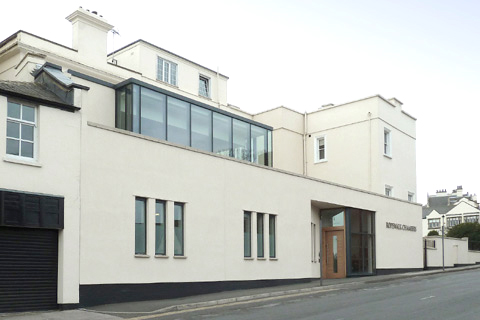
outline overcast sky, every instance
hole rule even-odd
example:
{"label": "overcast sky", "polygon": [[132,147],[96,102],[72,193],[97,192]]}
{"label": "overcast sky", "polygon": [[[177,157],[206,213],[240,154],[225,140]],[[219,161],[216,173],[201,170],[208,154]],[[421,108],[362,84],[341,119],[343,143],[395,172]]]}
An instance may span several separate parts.
{"label": "overcast sky", "polygon": [[140,38],[228,76],[228,102],[253,113],[283,105],[301,112],[314,110],[327,103],[339,104],[378,94],[386,98],[395,97],[404,103],[403,109],[417,118],[417,201],[425,203],[427,191],[432,195],[438,189],[452,190],[458,185],[463,185],[465,191],[480,194],[479,156],[480,82],[480,1],[468,0],[396,0],[339,0],[211,1],[90,1],[3,1],[0,23],[0,41],[19,30],[23,30],[71,47],[71,24],[64,18],[80,6],[86,9],[95,10],[114,25],[120,36],[109,36],[109,52]]}

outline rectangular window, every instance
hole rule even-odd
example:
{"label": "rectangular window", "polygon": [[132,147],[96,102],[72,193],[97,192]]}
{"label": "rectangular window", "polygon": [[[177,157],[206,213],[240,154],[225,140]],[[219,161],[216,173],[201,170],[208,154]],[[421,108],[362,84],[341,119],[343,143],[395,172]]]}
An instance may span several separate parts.
{"label": "rectangular window", "polygon": [[325,136],[315,137],[315,162],[321,162],[326,161],[326,138]]}
{"label": "rectangular window", "polygon": [[200,75],[199,78],[199,95],[205,97],[209,98],[210,96],[210,83],[209,78]]}
{"label": "rectangular window", "polygon": [[192,104],[191,107],[191,146],[198,149],[211,152],[212,150],[212,111]]}
{"label": "rectangular window", "polygon": [[269,215],[269,257],[272,258],[276,258],[276,216],[274,215]]}
{"label": "rectangular window", "polygon": [[464,222],[467,223],[478,223],[479,221],[479,217],[478,215],[476,216],[465,216],[464,218]]}
{"label": "rectangular window", "polygon": [[215,112],[213,112],[213,153],[232,157],[232,118]]}
{"label": "rectangular window", "polygon": [[440,218],[437,218],[433,219],[428,219],[428,229],[436,229],[440,228]]}
{"label": "rectangular window", "polygon": [[156,200],[155,223],[155,255],[166,255],[166,206],[165,201]]}
{"label": "rectangular window", "polygon": [[13,102],[8,102],[7,113],[6,136],[6,154],[28,158],[35,158],[35,151],[34,144],[35,146],[36,115],[36,108]]}
{"label": "rectangular window", "polygon": [[251,257],[251,212],[244,212],[244,257]]}
{"label": "rectangular window", "polygon": [[146,209],[147,199],[137,197],[135,200],[135,254],[146,254]]}
{"label": "rectangular window", "polygon": [[250,161],[250,124],[233,118],[233,157],[241,160]]}
{"label": "rectangular window", "polygon": [[184,254],[184,203],[174,203],[174,256],[183,256]]}
{"label": "rectangular window", "polygon": [[173,85],[176,86],[177,84],[177,64],[174,63],[170,61],[158,57],[157,68],[157,80],[163,81]]}
{"label": "rectangular window", "polygon": [[462,223],[462,217],[449,217],[451,218],[447,218],[447,228],[450,228]]}
{"label": "rectangular window", "polygon": [[168,141],[186,146],[190,146],[190,104],[186,102],[172,97],[167,97],[167,139]]}
{"label": "rectangular window", "polygon": [[264,256],[264,214],[260,213],[257,213],[257,257],[259,258],[263,258]]}
{"label": "rectangular window", "polygon": [[409,202],[413,202],[415,201],[414,197],[414,193],[408,192],[408,200]]}
{"label": "rectangular window", "polygon": [[385,188],[385,195],[391,197],[393,196],[393,187],[386,185]]}
{"label": "rectangular window", "polygon": [[251,124],[251,152],[252,162],[259,164],[266,165],[268,164],[267,130]]}
{"label": "rectangular window", "polygon": [[391,156],[391,132],[389,129],[385,128],[384,129],[384,155]]}
{"label": "rectangular window", "polygon": [[311,223],[311,262],[316,262],[316,225],[313,223]]}

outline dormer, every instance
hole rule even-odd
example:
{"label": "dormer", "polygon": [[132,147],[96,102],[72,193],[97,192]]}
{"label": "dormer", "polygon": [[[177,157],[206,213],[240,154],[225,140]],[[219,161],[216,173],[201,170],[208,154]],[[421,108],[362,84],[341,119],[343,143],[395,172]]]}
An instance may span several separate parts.
{"label": "dormer", "polygon": [[214,106],[227,106],[227,83],[228,77],[169,51],[142,40],[139,40],[111,53],[108,57],[108,61],[118,66],[130,69],[139,73],[145,78],[152,81],[151,84],[162,88]]}

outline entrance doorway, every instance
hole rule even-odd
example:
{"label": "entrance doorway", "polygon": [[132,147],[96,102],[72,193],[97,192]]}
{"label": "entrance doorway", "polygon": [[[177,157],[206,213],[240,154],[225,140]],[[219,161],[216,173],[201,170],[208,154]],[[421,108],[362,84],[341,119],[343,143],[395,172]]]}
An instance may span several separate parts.
{"label": "entrance doorway", "polygon": [[345,235],[343,227],[333,227],[331,228],[324,228],[322,232],[323,254],[322,260],[323,262],[322,268],[323,272],[322,277],[328,279],[346,278],[346,265],[345,242]]}

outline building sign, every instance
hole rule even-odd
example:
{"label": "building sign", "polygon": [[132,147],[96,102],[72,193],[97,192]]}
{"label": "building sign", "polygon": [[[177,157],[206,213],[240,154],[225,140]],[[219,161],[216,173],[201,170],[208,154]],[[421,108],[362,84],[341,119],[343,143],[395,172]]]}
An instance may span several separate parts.
{"label": "building sign", "polygon": [[386,227],[388,228],[400,230],[405,231],[409,231],[416,232],[417,228],[414,226],[410,226],[402,224],[393,223],[389,222],[386,222]]}

